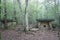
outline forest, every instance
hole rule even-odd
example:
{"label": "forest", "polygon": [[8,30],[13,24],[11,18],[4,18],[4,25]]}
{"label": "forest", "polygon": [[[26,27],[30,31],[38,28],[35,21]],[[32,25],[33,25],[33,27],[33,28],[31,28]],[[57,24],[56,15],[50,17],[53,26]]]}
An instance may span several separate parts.
{"label": "forest", "polygon": [[[55,39],[55,40],[59,39],[60,40],[60,29],[59,31],[60,27],[60,0],[0,0],[0,37],[1,35],[0,39],[2,40],[29,40],[29,39],[24,39],[26,37],[27,38],[31,35],[28,36],[28,37],[25,36],[23,34],[24,32],[29,34],[26,35],[30,34],[34,34],[30,31],[36,32],[37,30],[37,35],[38,33],[37,29],[38,30],[41,30],[41,34],[43,30],[44,35],[47,35],[49,33],[50,34],[49,32],[47,34],[47,31],[52,31],[51,32],[51,35],[55,34],[52,32],[56,32],[56,36],[57,34],[59,38]],[[22,34],[21,35],[25,37],[24,38],[22,36],[22,39],[19,35],[20,38],[21,39],[17,38],[18,39],[10,38],[9,36],[9,39],[8,38],[9,33],[11,32],[10,36],[11,34],[12,35],[15,33],[13,32],[17,33],[14,31],[21,32],[18,34]],[[36,39],[32,37],[30,40],[34,40],[35,39],[36,40],[40,40],[42,39],[38,39],[36,35]],[[55,37],[53,37],[53,39],[52,38],[48,40],[52,40],[55,38]],[[8,33],[7,37],[6,38],[6,33],[7,35]],[[14,36],[17,35],[16,33]],[[4,35],[5,33],[5,36],[2,35]],[[47,40],[49,39],[44,39]],[[40,35],[39,37],[41,37]],[[44,40],[43,38],[42,40]],[[45,32],[46,31],[46,34]]]}

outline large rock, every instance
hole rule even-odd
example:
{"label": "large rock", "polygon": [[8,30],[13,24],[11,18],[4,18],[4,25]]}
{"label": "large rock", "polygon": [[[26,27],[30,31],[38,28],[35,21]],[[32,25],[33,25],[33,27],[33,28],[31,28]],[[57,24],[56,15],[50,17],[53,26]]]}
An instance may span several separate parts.
{"label": "large rock", "polygon": [[14,29],[16,26],[16,22],[8,22],[7,25],[8,29]]}
{"label": "large rock", "polygon": [[29,30],[31,31],[38,31],[40,29],[36,28],[32,28],[32,29]]}

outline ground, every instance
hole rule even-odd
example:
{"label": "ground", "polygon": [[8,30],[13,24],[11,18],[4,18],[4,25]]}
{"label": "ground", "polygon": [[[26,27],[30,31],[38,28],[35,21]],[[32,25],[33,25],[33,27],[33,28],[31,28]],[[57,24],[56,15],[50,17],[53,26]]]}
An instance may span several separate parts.
{"label": "ground", "polygon": [[[59,32],[55,31],[43,30],[39,30],[35,32],[25,33],[21,31],[17,28],[16,29],[16,30],[11,30],[13,29],[7,30],[5,30],[1,32],[1,39],[4,40],[58,40],[58,36],[57,33]],[[18,29],[19,30],[17,30],[17,29]]]}

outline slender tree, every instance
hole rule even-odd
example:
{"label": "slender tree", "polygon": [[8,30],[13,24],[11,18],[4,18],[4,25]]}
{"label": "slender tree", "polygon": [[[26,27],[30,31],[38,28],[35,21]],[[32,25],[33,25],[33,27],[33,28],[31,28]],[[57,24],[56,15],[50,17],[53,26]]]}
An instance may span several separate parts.
{"label": "slender tree", "polygon": [[[1,0],[0,1],[0,21],[1,19]],[[0,24],[1,26],[1,21]]]}
{"label": "slender tree", "polygon": [[1,0],[0,1],[0,19],[1,17]]}
{"label": "slender tree", "polygon": [[[1,18],[1,0],[0,1],[0,20]],[[1,31],[0,33],[0,40],[1,40]]]}
{"label": "slender tree", "polygon": [[48,18],[48,6],[47,8],[48,4],[47,6],[48,1],[46,0],[44,2],[45,11],[44,14],[45,18]]}
{"label": "slender tree", "polygon": [[4,0],[4,20],[3,18],[4,22],[4,27],[7,28],[7,11],[6,4],[6,0]]}
{"label": "slender tree", "polygon": [[[17,0],[17,3],[18,1],[20,12],[22,16],[23,12],[22,11],[21,0]],[[24,19],[23,21],[23,26],[24,24]]]}
{"label": "slender tree", "polygon": [[22,13],[21,1],[22,0],[17,0],[17,1],[19,5],[20,13]]}
{"label": "slender tree", "polygon": [[1,13],[1,0],[0,1],[0,15]]}
{"label": "slender tree", "polygon": [[[0,21],[1,19],[1,0],[0,1]],[[1,31],[0,33],[0,40],[1,40]],[[0,24],[1,24],[1,23],[0,22]]]}
{"label": "slender tree", "polygon": [[59,9],[58,11],[59,6],[58,8],[59,4],[58,6],[59,2],[58,0],[54,0],[55,4],[54,6],[55,8],[55,19],[57,22],[58,24],[59,22],[58,18],[59,16]]}
{"label": "slender tree", "polygon": [[29,30],[28,23],[28,0],[25,0],[26,5],[25,8],[25,13],[26,25],[26,30],[28,31]]}
{"label": "slender tree", "polygon": [[13,9],[14,15],[14,20],[17,22],[15,23],[19,23],[17,21],[16,13],[16,9],[15,6],[16,0],[13,0],[13,5],[14,5]]}

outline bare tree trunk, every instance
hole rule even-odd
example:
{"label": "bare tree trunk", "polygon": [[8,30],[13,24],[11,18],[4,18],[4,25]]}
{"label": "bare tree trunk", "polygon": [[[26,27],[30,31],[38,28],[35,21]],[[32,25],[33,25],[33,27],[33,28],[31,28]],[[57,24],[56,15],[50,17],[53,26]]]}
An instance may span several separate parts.
{"label": "bare tree trunk", "polygon": [[[1,21],[1,5],[0,7],[0,19]],[[1,40],[1,31],[0,33],[0,40]],[[1,22],[0,21],[0,26],[1,26]],[[0,4],[1,4],[1,0],[0,0]]]}
{"label": "bare tree trunk", "polygon": [[7,11],[6,4],[6,0],[4,0],[4,20],[3,18],[4,22],[4,27],[7,28]]}
{"label": "bare tree trunk", "polygon": [[25,9],[25,13],[26,25],[26,30],[28,31],[29,30],[28,21],[28,0],[25,0],[26,5]]}
{"label": "bare tree trunk", "polygon": [[[0,21],[1,19],[1,5],[0,7]],[[1,25],[1,20],[0,22],[0,27]],[[0,4],[1,4],[1,0],[0,0]]]}
{"label": "bare tree trunk", "polygon": [[[1,7],[1,13],[4,13],[4,7]],[[4,0],[1,0],[1,3],[4,4]]]}
{"label": "bare tree trunk", "polygon": [[14,9],[13,7],[14,11],[14,19],[16,22],[16,24],[18,24],[16,14],[16,10],[15,6],[16,0],[13,0]]}
{"label": "bare tree trunk", "polygon": [[59,23],[58,16],[59,18],[59,6],[58,8],[59,4],[59,1],[58,0],[54,0],[55,4],[55,18],[57,19],[54,19],[58,22],[56,23]]}
{"label": "bare tree trunk", "polygon": [[18,4],[19,4],[20,12],[21,14],[22,12],[21,1],[22,0],[17,0]]}
{"label": "bare tree trunk", "polygon": [[37,16],[39,16],[38,11],[38,0],[36,0],[36,11],[37,15],[35,19],[36,19],[40,18]]}
{"label": "bare tree trunk", "polygon": [[44,2],[45,10],[44,14],[45,18],[48,18],[48,4],[47,6],[48,0],[45,0]]}
{"label": "bare tree trunk", "polygon": [[[0,17],[1,15],[1,5],[0,7]],[[0,0],[0,4],[1,4],[1,0]]]}
{"label": "bare tree trunk", "polygon": [[[17,0],[17,3],[18,1],[20,12],[22,16],[22,11],[21,0]],[[24,19],[23,21],[23,27],[24,25]]]}

